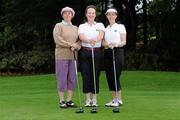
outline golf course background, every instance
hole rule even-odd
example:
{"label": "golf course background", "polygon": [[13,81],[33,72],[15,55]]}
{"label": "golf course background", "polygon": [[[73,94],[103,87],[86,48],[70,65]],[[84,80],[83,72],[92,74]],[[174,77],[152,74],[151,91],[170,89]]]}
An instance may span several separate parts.
{"label": "golf course background", "polygon": [[[124,104],[120,108],[120,113],[113,113],[111,107],[108,108],[103,105],[111,99],[111,94],[108,90],[106,79],[104,72],[101,73],[100,82],[100,92],[98,96],[98,103],[99,105],[97,114],[90,113],[91,108],[87,108],[83,107],[85,113],[81,114],[75,114],[76,109],[72,108],[64,109],[60,109],[58,106],[58,99],[56,87],[56,83],[55,74],[40,75],[24,76],[0,76],[0,120],[101,120],[154,120],[180,120],[180,73],[176,72],[167,72],[145,71],[123,71],[122,75],[123,99]],[[74,94],[74,102],[78,105],[78,98],[77,87]],[[85,98],[83,94],[81,89],[81,98],[84,106]],[[80,73],[79,74],[79,81],[82,81]],[[80,88],[82,88],[81,84]]]}

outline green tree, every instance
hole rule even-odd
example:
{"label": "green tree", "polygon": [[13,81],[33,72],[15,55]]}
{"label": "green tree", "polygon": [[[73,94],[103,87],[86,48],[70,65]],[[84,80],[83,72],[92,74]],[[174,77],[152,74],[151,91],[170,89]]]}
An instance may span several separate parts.
{"label": "green tree", "polygon": [[180,16],[180,11],[179,13],[180,5],[179,0],[170,0],[168,1],[154,0],[150,6],[149,5],[149,13],[152,17],[151,22],[150,20],[151,24],[152,25],[156,26],[151,28],[153,29],[154,28],[155,30],[155,42],[154,46],[156,46],[155,51],[160,57],[161,55],[161,60],[159,61],[163,62],[164,65],[166,69],[174,70],[178,70],[180,69],[180,65],[178,61],[180,61],[180,55],[178,51],[180,50],[180,45],[179,47],[180,41],[179,43],[180,33],[180,23],[178,19]]}

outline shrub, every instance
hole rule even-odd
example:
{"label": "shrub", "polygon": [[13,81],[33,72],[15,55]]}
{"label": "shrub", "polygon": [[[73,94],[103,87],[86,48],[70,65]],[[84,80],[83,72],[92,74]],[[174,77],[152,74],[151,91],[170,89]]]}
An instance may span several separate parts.
{"label": "shrub", "polygon": [[0,59],[0,71],[3,72],[49,72],[53,71],[54,67],[54,53],[51,51],[27,51],[29,52],[25,52],[15,53],[16,52],[5,53],[1,54]]}
{"label": "shrub", "polygon": [[162,65],[161,66],[161,62],[159,62],[159,56],[155,55],[156,54],[147,53],[143,53],[131,52],[127,52],[125,55],[124,67],[125,69],[134,70],[156,70],[160,69]]}

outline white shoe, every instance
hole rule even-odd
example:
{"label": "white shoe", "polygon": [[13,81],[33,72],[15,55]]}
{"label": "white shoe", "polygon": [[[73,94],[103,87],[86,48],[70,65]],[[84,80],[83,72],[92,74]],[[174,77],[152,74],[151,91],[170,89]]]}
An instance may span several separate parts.
{"label": "white shoe", "polygon": [[97,107],[98,106],[97,101],[98,100],[92,100],[92,105],[93,107]]}
{"label": "white shoe", "polygon": [[91,105],[91,100],[86,100],[85,108],[86,107],[90,107]]}
{"label": "white shoe", "polygon": [[113,100],[105,104],[105,106],[110,107],[113,103],[114,101]]}
{"label": "white shoe", "polygon": [[98,107],[98,104],[94,103],[91,105],[94,107]]}
{"label": "white shoe", "polygon": [[110,107],[115,107],[119,106],[119,103],[114,101],[111,105]]}
{"label": "white shoe", "polygon": [[123,105],[123,104],[122,100],[118,100],[119,105]]}
{"label": "white shoe", "polygon": [[119,99],[117,103],[115,100],[113,100],[111,101],[110,102],[105,104],[105,106],[110,107],[116,107],[120,105],[122,105],[122,101],[120,100]]}

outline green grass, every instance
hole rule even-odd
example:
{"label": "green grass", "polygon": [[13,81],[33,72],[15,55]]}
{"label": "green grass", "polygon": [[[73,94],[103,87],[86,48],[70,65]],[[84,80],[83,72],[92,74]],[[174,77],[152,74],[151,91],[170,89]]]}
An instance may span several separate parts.
{"label": "green grass", "polygon": [[[107,84],[104,72],[102,72],[100,82],[100,93],[98,96],[98,103],[101,107],[98,107],[98,114],[91,114],[90,112],[91,108],[84,108],[85,114],[76,114],[74,108],[62,109],[58,108],[58,98],[56,88],[56,82],[54,74],[44,75],[22,76],[12,77],[0,77],[0,120],[97,120],[101,119],[108,120],[169,120],[179,120],[180,116],[179,112],[180,110],[180,73],[170,72],[164,72],[142,71],[124,71],[122,74],[123,98],[124,104],[120,109],[120,113],[115,114],[112,112],[112,108],[107,108],[103,105],[111,99],[111,94],[108,90]],[[74,101],[78,104],[78,99],[77,88],[74,94]],[[84,104],[85,98],[81,91],[82,100]],[[81,81],[80,75],[79,80]]]}

